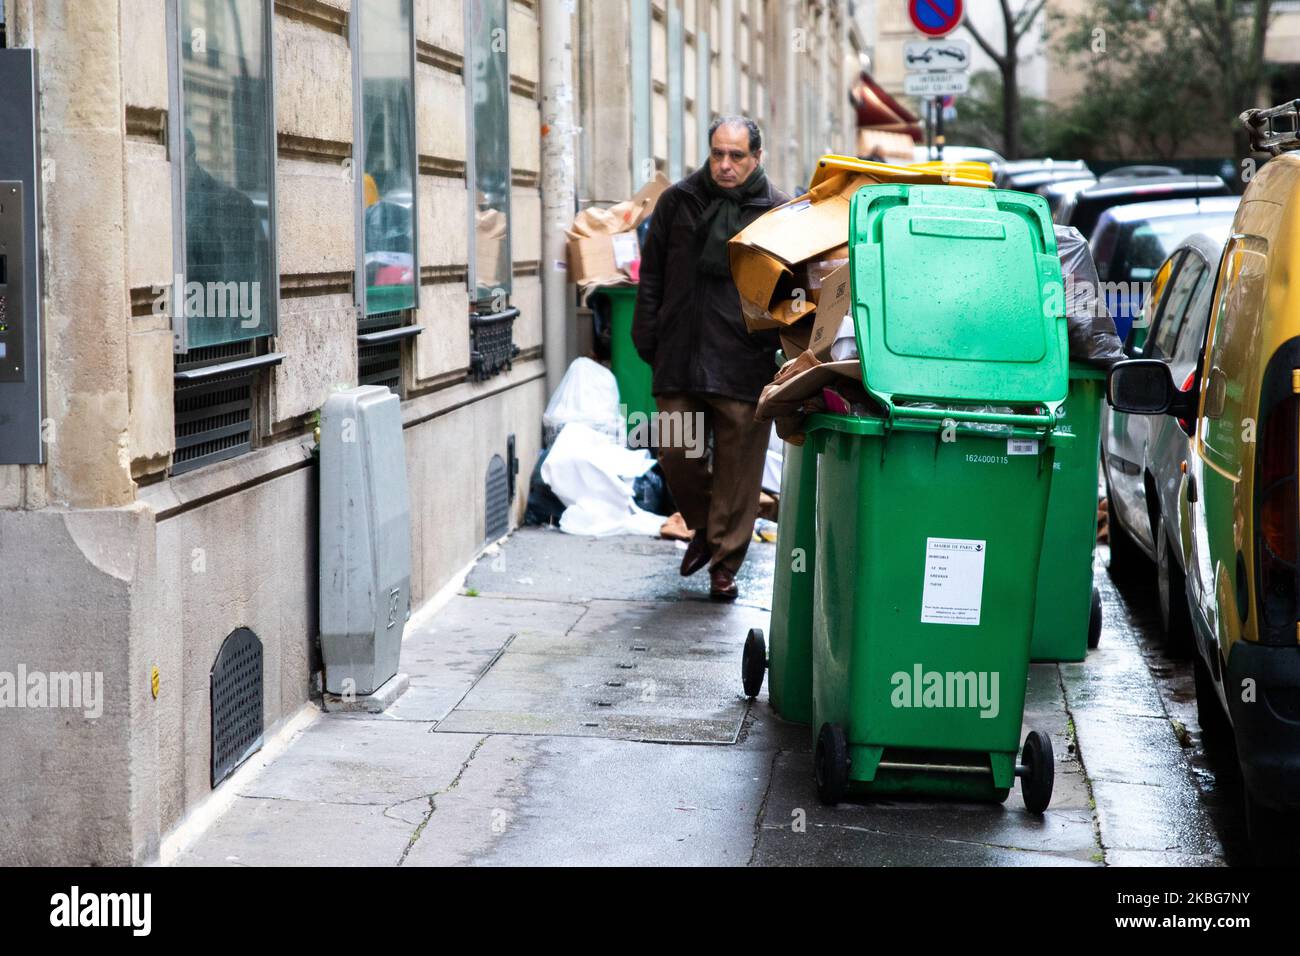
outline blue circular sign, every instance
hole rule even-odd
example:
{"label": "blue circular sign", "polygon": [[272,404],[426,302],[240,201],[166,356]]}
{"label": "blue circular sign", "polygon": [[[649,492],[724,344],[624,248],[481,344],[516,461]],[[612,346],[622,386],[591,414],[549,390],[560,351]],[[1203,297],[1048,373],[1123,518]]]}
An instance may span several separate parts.
{"label": "blue circular sign", "polygon": [[956,28],[960,23],[964,13],[962,0],[909,0],[909,15],[914,26],[923,33],[929,36],[944,36]]}

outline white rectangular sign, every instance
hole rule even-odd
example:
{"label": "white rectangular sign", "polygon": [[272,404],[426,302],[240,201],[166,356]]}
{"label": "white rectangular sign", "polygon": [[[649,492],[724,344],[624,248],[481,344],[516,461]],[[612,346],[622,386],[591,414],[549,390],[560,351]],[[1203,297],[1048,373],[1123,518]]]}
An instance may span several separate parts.
{"label": "white rectangular sign", "polygon": [[906,42],[904,52],[904,61],[905,69],[910,72],[955,72],[968,70],[971,62],[971,49],[968,41],[960,39],[944,39]]}
{"label": "white rectangular sign", "polygon": [[921,623],[939,623],[977,626],[980,622],[986,541],[973,539],[927,538]]}
{"label": "white rectangular sign", "polygon": [[905,75],[904,90],[909,96],[938,96],[963,94],[969,91],[969,74],[965,72],[925,72],[923,73],[909,73]]}

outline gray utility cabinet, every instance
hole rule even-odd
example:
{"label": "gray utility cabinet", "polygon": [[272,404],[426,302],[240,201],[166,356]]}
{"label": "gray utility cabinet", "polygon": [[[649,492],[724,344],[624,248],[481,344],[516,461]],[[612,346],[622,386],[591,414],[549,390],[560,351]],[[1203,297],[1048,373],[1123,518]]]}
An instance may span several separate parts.
{"label": "gray utility cabinet", "polygon": [[411,546],[408,488],[399,397],[384,386],[362,386],[330,395],[322,408],[320,426],[320,627],[327,693],[358,696],[371,694],[397,673],[404,628],[410,608]]}

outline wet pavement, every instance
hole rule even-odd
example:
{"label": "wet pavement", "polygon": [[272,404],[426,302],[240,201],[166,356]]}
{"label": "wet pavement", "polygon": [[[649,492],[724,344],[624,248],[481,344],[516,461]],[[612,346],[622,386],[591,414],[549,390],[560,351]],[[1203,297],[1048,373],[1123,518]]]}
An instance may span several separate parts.
{"label": "wet pavement", "polygon": [[1206,755],[1200,744],[1188,663],[1169,659],[1161,649],[1153,588],[1115,588],[1101,571],[1106,620],[1101,646],[1084,664],[1032,665],[1023,722],[1051,735],[1058,769],[1052,805],[1041,818],[1025,812],[1017,786],[1005,804],[882,798],[823,807],[815,797],[811,729],[780,720],[762,695],[749,703],[740,690],[741,647],[749,627],[767,628],[774,546],[755,543],[740,579],[742,599],[730,607],[707,600],[707,574],[683,581],[676,573],[682,545],[642,538],[589,539],[525,528],[479,560],[460,595],[409,628],[401,662],[412,686],[385,714],[323,714],[298,733],[280,756],[260,767],[253,763],[229,782],[233,804],[175,858],[180,865],[347,864],[392,865],[498,864],[679,865],[1209,865],[1244,862],[1239,783],[1233,783],[1231,755]]}

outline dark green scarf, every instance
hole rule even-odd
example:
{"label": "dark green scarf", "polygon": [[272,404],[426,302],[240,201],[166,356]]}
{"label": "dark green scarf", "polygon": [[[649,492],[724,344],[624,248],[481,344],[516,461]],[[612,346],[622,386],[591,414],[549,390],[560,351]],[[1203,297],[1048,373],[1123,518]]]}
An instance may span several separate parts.
{"label": "dark green scarf", "polygon": [[741,228],[741,205],[746,202],[766,194],[768,185],[764,169],[760,166],[737,188],[721,188],[707,171],[703,178],[709,202],[697,222],[695,234],[704,241],[697,264],[697,274],[730,277],[730,269],[727,243]]}

